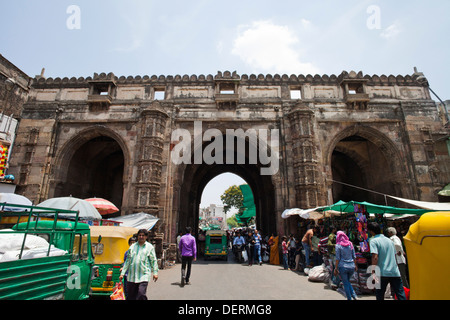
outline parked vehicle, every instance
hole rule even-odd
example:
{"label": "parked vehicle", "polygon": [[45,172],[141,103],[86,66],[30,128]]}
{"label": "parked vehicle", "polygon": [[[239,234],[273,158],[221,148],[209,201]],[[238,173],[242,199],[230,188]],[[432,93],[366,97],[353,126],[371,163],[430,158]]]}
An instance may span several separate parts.
{"label": "parked vehicle", "polygon": [[404,238],[404,242],[408,259],[408,265],[410,285],[410,300],[450,300],[450,277],[446,273],[450,264],[450,211],[437,211],[423,214],[416,222],[409,227],[409,231]]}
{"label": "parked vehicle", "polygon": [[[0,230],[0,244],[2,253],[0,257],[0,300],[27,300],[56,299],[75,300],[88,299],[90,290],[93,271],[94,258],[92,253],[90,231],[89,225],[78,221],[79,212],[74,211],[28,206],[13,205],[8,203],[8,207],[16,207],[27,211],[15,212],[0,211],[0,218],[16,216],[18,223],[10,229]],[[69,214],[75,218],[70,221],[61,221],[57,218],[59,214]],[[0,209],[4,207],[5,204],[0,204]]]}
{"label": "parked vehicle", "polygon": [[227,240],[227,235],[226,231],[220,230],[207,230],[205,237],[205,255],[204,253],[205,258],[218,257],[227,260],[228,253]]}
{"label": "parked vehicle", "polygon": [[139,229],[130,227],[110,226],[90,226],[93,250],[95,258],[96,273],[96,277],[92,282],[91,289],[91,295],[111,295],[120,275],[120,271],[124,261],[124,254],[129,248],[128,240],[135,234],[137,233]]}

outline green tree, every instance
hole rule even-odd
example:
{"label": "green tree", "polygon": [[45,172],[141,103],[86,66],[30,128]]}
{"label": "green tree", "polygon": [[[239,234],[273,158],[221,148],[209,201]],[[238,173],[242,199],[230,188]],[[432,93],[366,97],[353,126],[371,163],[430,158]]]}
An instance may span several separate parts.
{"label": "green tree", "polygon": [[227,224],[230,229],[232,228],[236,228],[240,226],[240,225],[237,220],[235,215],[233,215],[233,216],[227,219]]}
{"label": "green tree", "polygon": [[224,206],[225,215],[232,207],[233,207],[239,210],[238,214],[242,212],[243,199],[243,195],[241,190],[238,185],[233,185],[228,188],[221,196],[221,200]]}

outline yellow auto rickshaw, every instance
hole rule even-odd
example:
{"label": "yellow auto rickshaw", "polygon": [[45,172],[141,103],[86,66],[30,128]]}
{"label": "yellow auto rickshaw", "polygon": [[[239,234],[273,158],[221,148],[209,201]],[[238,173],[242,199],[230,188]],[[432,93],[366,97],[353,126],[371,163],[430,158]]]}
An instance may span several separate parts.
{"label": "yellow auto rickshaw", "polygon": [[94,266],[98,266],[97,277],[92,281],[91,290],[91,295],[110,295],[112,292],[115,285],[118,281],[124,260],[124,254],[129,248],[129,240],[133,235],[137,233],[139,229],[130,227],[110,226],[90,226],[92,243],[95,260]]}
{"label": "yellow auto rickshaw", "polygon": [[450,300],[450,278],[447,273],[450,267],[450,211],[443,212],[431,212],[423,214],[418,221],[410,226],[408,234],[404,237],[410,278],[410,300]]}

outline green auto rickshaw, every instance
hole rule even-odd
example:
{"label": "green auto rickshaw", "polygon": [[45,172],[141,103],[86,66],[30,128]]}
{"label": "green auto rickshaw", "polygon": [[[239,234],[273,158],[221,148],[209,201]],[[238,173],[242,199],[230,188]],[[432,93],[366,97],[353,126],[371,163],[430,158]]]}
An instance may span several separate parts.
{"label": "green auto rickshaw", "polygon": [[205,237],[205,254],[204,252],[205,259],[212,257],[216,257],[221,258],[226,261],[228,256],[227,236],[227,232],[222,230],[207,230]]}

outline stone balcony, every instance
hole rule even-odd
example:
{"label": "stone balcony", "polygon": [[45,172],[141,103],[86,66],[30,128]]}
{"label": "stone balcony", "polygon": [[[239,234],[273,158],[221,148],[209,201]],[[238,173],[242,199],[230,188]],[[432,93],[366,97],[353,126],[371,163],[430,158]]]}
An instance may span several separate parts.
{"label": "stone balcony", "polygon": [[90,94],[92,95],[88,95],[88,97],[87,101],[91,110],[92,111],[96,111],[108,109],[112,102],[112,98],[110,94],[105,95],[97,94]]}

